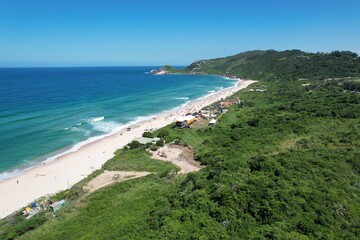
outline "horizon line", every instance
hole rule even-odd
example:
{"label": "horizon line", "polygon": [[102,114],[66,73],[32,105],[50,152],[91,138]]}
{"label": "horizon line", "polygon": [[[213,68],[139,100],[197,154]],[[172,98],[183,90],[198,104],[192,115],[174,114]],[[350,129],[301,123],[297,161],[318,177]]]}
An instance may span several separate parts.
{"label": "horizon line", "polygon": [[[168,64],[166,64],[164,65],[101,65],[77,66],[14,66],[4,67],[0,66],[0,69],[6,69],[23,68],[98,68],[102,67],[106,68],[125,67],[162,67],[166,65]],[[172,65],[170,66],[177,67],[184,67],[188,65]]]}

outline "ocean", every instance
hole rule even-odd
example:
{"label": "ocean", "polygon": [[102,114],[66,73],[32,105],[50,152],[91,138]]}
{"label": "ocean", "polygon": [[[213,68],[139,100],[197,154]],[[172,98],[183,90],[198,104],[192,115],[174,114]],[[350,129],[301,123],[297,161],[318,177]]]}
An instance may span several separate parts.
{"label": "ocean", "polygon": [[190,101],[234,85],[236,81],[226,79],[218,76],[200,75],[153,75],[148,72],[159,67],[73,67],[69,68],[0,68],[0,181],[19,174],[24,170],[44,161],[49,161],[57,155],[67,151],[72,151],[86,143],[110,134],[128,125],[162,112],[176,108]]}

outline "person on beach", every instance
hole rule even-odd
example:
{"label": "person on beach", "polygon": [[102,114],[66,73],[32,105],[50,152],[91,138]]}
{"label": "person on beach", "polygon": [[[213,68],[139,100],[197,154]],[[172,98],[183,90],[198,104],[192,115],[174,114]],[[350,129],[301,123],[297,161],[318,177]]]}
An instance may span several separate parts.
{"label": "person on beach", "polygon": [[17,184],[19,184],[19,181],[17,179]]}

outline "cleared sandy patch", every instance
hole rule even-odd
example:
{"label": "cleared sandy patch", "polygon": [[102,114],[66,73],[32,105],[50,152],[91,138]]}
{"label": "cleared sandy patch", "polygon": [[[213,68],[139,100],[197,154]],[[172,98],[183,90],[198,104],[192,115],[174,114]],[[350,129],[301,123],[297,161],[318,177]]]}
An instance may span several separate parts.
{"label": "cleared sandy patch", "polygon": [[90,181],[90,182],[83,186],[83,190],[86,192],[93,192],[97,190],[106,186],[108,186],[114,183],[128,180],[145,176],[151,173],[149,172],[136,172],[116,171],[109,171],[105,170],[104,173],[101,174]]}
{"label": "cleared sandy patch", "polygon": [[169,162],[180,167],[181,171],[179,173],[181,174],[198,171],[204,167],[200,165],[200,163],[194,160],[194,150],[190,148],[177,145],[166,145],[156,151],[152,152],[152,156],[153,158]]}

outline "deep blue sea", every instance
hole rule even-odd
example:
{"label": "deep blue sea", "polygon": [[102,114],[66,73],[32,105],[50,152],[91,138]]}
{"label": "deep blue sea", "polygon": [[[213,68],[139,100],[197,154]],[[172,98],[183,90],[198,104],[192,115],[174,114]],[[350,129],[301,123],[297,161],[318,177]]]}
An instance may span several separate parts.
{"label": "deep blue sea", "polygon": [[190,101],[220,89],[232,86],[236,82],[215,76],[201,75],[153,75],[148,72],[156,67],[80,67],[73,68],[0,68],[0,180],[17,174],[23,169],[30,167],[80,143],[98,136],[106,135],[122,126],[163,111],[172,109]]}

